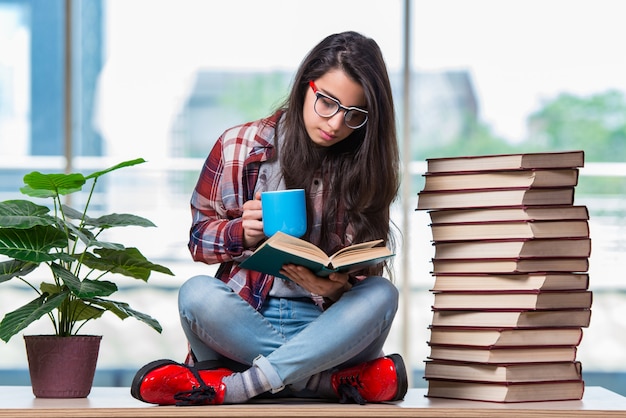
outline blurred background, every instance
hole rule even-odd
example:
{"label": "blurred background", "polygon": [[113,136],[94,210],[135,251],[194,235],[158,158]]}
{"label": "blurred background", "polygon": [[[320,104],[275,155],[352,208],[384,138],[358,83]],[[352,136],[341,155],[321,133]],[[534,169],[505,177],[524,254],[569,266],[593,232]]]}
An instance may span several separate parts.
{"label": "blurred background", "polygon": [[[109,238],[139,247],[150,260],[170,267],[175,277],[154,275],[147,284],[124,278],[117,298],[158,319],[165,329],[161,335],[133,319],[121,322],[110,313],[81,331],[103,336],[95,385],[128,386],[137,368],[160,357],[183,361],[187,346],[178,319],[176,301],[178,285],[195,274],[212,274],[216,267],[193,263],[186,248],[190,223],[189,199],[204,159],[220,134],[232,125],[269,115],[286,97],[295,71],[304,55],[327,34],[353,29],[375,39],[383,50],[394,89],[397,118],[404,163],[403,194],[394,207],[393,218],[403,232],[394,275],[404,297],[386,351],[402,353],[413,370],[411,386],[426,387],[422,378],[431,315],[431,248],[428,214],[414,211],[427,158],[460,155],[583,149],[587,155],[574,202],[589,207],[593,247],[589,269],[594,299],[591,326],[586,329],[578,353],[587,386],[601,385],[626,396],[626,168],[626,65],[623,55],[625,2],[618,0],[403,0],[320,0],[310,3],[282,0],[239,0],[224,2],[197,0],[0,0],[0,200],[19,198],[23,175],[33,170],[92,172],[131,158],[144,157],[149,163],[112,174],[99,188],[95,208],[103,213],[130,212],[154,221],[159,228],[125,231]],[[23,338],[20,334],[6,343],[0,341],[0,385],[29,385]],[[0,285],[0,315],[21,306],[31,290],[14,280]],[[25,331],[26,335],[53,332],[48,321],[39,321]]]}

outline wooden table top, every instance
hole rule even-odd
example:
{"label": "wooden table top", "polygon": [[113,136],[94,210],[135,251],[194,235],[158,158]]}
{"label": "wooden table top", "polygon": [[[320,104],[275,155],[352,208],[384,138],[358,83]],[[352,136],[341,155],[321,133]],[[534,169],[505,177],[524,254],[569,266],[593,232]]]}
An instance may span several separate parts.
{"label": "wooden table top", "polygon": [[315,401],[284,399],[278,401],[261,401],[235,405],[179,407],[169,406],[156,406],[140,402],[131,397],[128,387],[94,387],[88,398],[74,399],[35,399],[29,386],[2,386],[0,390],[0,417],[41,417],[84,417],[88,418],[99,417],[113,418],[126,417],[256,417],[270,416],[275,417],[442,417],[484,418],[506,416],[519,418],[530,417],[626,417],[626,398],[601,387],[587,387],[582,401],[541,402],[508,404],[425,398],[426,389],[410,389],[404,401],[386,404],[348,405]]}

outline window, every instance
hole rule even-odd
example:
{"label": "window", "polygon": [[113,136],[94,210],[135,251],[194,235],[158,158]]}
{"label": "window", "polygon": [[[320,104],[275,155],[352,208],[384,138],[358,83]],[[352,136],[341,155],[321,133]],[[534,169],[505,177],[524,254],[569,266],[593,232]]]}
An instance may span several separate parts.
{"label": "window", "polygon": [[[162,322],[165,331],[161,336],[139,323],[102,320],[89,331],[104,335],[99,369],[136,369],[154,357],[184,358],[186,346],[176,312],[176,288],[194,274],[211,274],[216,267],[193,264],[186,249],[189,220],[188,201],[204,158],[221,132],[232,125],[265,116],[286,97],[294,71],[306,52],[328,33],[352,29],[378,40],[388,64],[395,95],[399,125],[404,113],[402,68],[404,5],[403,1],[347,0],[321,0],[303,9],[301,2],[247,0],[234,2],[127,0],[0,0],[0,199],[18,198],[22,175],[32,170],[99,169],[126,159],[145,157],[149,163],[108,181],[98,203],[108,210],[139,213],[154,221],[159,228],[123,240],[153,243],[145,255],[171,268],[177,277],[153,277],[146,287],[129,282],[123,294],[138,310],[150,313]],[[593,246],[590,272],[597,320],[586,333],[578,354],[589,377],[592,371],[620,371],[626,359],[620,336],[624,287],[613,272],[624,270],[626,198],[626,139],[624,65],[618,40],[624,39],[626,29],[619,19],[624,10],[621,0],[537,1],[449,0],[434,2],[411,2],[410,146],[412,163],[407,207],[414,208],[426,157],[580,146],[587,151],[587,166],[582,172],[576,201],[590,207]],[[408,358],[416,371],[413,386],[423,385],[420,372],[427,353],[428,325],[430,321],[430,233],[425,213],[404,213],[399,205],[393,214],[397,222],[407,215],[410,229],[403,235],[409,252],[400,254],[397,265],[408,255],[410,276],[404,285],[411,291],[406,313],[398,315],[387,351],[403,350],[408,341]],[[0,369],[26,365],[23,346],[17,338],[4,346]],[[0,306],[11,305],[11,292],[23,291],[6,283],[0,293]],[[576,123],[556,124],[557,119],[579,114]],[[27,332],[50,332],[43,325]],[[66,67],[66,52],[70,52],[70,66]]]}

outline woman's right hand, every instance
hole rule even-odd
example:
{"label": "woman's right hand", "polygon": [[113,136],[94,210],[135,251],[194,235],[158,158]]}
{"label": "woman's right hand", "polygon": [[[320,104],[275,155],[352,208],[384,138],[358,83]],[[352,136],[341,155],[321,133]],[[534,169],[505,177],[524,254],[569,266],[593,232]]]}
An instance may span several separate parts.
{"label": "woman's right hand", "polygon": [[244,248],[254,248],[265,236],[263,230],[262,213],[261,194],[257,192],[255,199],[247,201],[243,205],[242,223],[243,231]]}

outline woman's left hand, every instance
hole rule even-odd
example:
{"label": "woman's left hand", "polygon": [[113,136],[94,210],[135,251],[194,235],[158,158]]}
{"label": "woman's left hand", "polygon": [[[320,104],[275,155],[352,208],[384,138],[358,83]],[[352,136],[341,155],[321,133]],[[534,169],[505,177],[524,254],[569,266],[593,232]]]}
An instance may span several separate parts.
{"label": "woman's left hand", "polygon": [[308,269],[304,267],[291,264],[283,265],[281,273],[311,293],[325,297],[334,301],[338,300],[343,293],[351,288],[348,274],[340,273],[333,273],[327,277],[320,277],[315,275]]}

